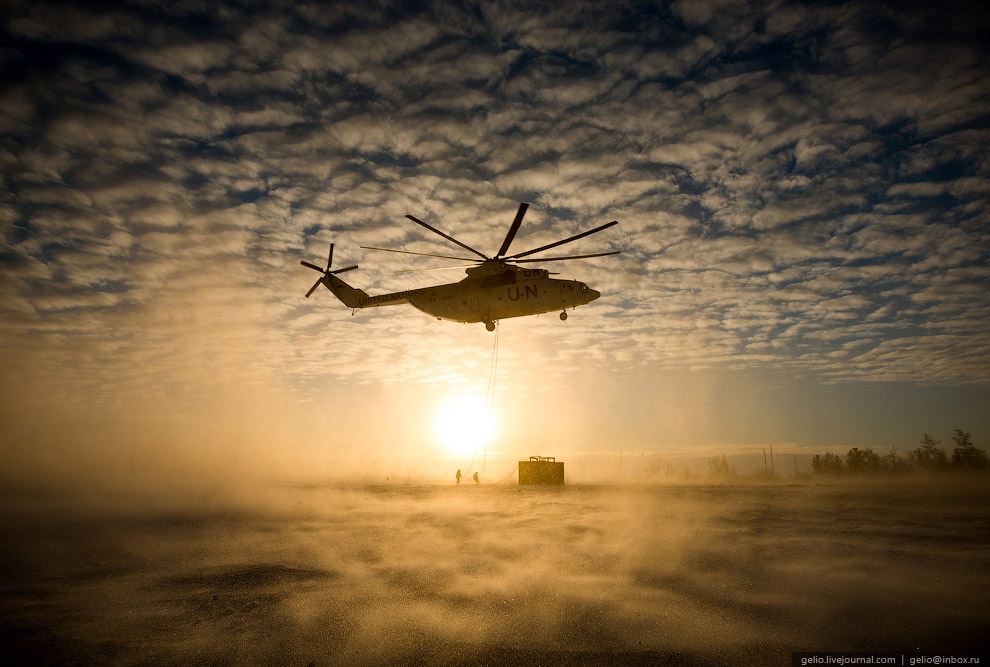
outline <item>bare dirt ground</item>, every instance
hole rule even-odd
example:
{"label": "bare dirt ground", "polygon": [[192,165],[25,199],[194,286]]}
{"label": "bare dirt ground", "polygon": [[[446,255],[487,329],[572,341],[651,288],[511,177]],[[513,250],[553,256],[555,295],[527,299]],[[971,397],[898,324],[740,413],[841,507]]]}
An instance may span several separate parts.
{"label": "bare dirt ground", "polygon": [[990,620],[990,490],[982,483],[867,485],[683,486],[522,488],[513,486],[296,486],[259,489],[251,501],[163,510],[122,506],[101,510],[71,510],[8,494],[0,514],[0,655],[6,664],[322,665],[327,664],[790,664],[792,651],[985,652]]}

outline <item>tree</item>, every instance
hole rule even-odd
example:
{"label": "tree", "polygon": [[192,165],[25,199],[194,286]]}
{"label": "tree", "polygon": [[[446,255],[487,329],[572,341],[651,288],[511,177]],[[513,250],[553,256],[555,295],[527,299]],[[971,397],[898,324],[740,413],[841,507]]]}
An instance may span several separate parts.
{"label": "tree", "polygon": [[851,473],[875,473],[880,471],[880,457],[870,447],[863,450],[854,447],[847,453],[846,460],[846,468]]}
{"label": "tree", "polygon": [[934,472],[941,471],[947,467],[947,460],[945,452],[939,447],[940,441],[934,440],[926,433],[924,433],[921,442],[923,446],[909,453],[909,459],[911,463],[923,469]]}
{"label": "tree", "polygon": [[881,469],[881,462],[880,455],[872,450],[872,448],[866,448],[864,451],[864,457],[867,472],[872,474],[879,473]]}
{"label": "tree", "polygon": [[952,438],[956,446],[953,451],[952,460],[953,465],[965,469],[986,469],[990,464],[987,455],[984,451],[976,448],[971,441],[971,434],[964,432],[959,429],[955,429]]}
{"label": "tree", "polygon": [[812,460],[812,465],[813,473],[822,475],[833,474],[842,474],[845,469],[843,462],[838,456],[827,452],[824,457],[815,454]]}
{"label": "tree", "polygon": [[896,447],[892,447],[890,452],[884,456],[881,462],[881,468],[886,472],[897,474],[905,471],[908,467],[906,462],[901,457],[897,455]]}
{"label": "tree", "polygon": [[851,473],[858,473],[863,472],[864,465],[863,460],[863,452],[857,448],[850,449],[846,456],[846,468]]}
{"label": "tree", "polygon": [[726,459],[725,455],[712,457],[708,460],[709,474],[711,478],[725,481],[731,479],[735,476],[735,472],[732,466]]}

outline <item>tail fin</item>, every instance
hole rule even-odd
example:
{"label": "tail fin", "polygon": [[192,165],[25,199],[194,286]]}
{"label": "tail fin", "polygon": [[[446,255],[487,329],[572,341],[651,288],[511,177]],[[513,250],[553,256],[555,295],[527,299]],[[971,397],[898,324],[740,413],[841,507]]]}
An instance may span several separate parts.
{"label": "tail fin", "polygon": [[355,289],[334,275],[355,269],[358,269],[357,265],[331,271],[330,268],[332,264],[334,246],[331,242],[327,265],[325,269],[305,261],[300,261],[303,266],[322,272],[322,276],[310,289],[306,294],[307,299],[321,283],[326,287],[341,301],[347,306],[353,308],[361,308],[360,299],[369,297],[363,290]]}
{"label": "tail fin", "polygon": [[332,274],[328,274],[323,280],[323,284],[346,306],[352,308],[362,308],[361,299],[366,299],[370,296],[362,290],[352,287]]}

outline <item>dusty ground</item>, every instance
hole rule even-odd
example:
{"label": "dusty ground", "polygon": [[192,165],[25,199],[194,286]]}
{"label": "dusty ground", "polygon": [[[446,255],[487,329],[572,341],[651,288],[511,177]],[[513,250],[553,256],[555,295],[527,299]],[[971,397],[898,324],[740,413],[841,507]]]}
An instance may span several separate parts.
{"label": "dusty ground", "polygon": [[521,488],[513,486],[302,486],[259,489],[250,502],[164,510],[120,508],[72,511],[8,494],[0,514],[0,649],[9,664],[438,664],[790,664],[790,651],[842,650],[971,652],[986,650],[990,615],[990,495],[985,484],[862,486],[698,486]]}

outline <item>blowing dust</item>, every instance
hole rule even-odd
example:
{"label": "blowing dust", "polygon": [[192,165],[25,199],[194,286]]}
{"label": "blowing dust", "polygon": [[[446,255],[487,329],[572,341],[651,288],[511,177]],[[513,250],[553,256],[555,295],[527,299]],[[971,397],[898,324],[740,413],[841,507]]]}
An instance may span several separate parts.
{"label": "blowing dust", "polygon": [[553,488],[416,485],[289,486],[259,488],[251,501],[175,509],[69,509],[12,502],[4,504],[0,644],[10,663],[217,664],[553,663],[596,664],[620,658],[623,663],[702,665],[718,660],[755,664],[789,664],[790,651],[963,651],[981,648],[990,613],[984,593],[990,584],[990,512],[985,486],[898,485],[885,487],[825,486],[569,486]]}

